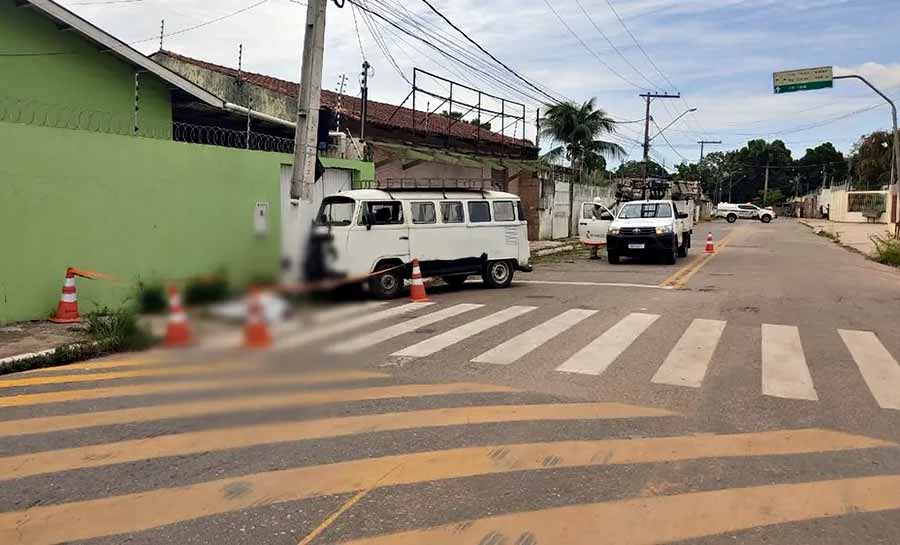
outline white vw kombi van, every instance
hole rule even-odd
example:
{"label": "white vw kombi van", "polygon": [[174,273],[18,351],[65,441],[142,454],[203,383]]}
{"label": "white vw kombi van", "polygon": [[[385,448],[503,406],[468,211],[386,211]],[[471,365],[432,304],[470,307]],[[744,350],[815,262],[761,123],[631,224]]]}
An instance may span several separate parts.
{"label": "white vw kombi van", "polygon": [[391,298],[398,295],[411,272],[411,259],[418,258],[423,277],[438,276],[452,286],[460,286],[469,275],[480,275],[488,287],[498,288],[510,286],[515,270],[530,271],[530,255],[524,211],[518,196],[508,193],[482,190],[399,190],[362,189],[342,192],[325,198],[314,221],[314,227],[307,253],[305,268],[307,277],[328,277],[363,278],[373,295],[379,298]]}

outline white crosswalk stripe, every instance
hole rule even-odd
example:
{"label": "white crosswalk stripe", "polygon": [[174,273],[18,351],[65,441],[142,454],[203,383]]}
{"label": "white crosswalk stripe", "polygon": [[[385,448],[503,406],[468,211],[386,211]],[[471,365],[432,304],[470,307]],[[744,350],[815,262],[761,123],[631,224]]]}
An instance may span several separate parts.
{"label": "white crosswalk stripe", "polygon": [[762,391],[764,395],[790,399],[819,400],[817,395],[804,354],[798,328],[794,326],[762,324]]}
{"label": "white crosswalk stripe", "polygon": [[434,303],[421,302],[419,303],[410,303],[351,319],[332,322],[306,330],[276,341],[276,348],[281,349],[294,348],[360,327],[428,307]]}
{"label": "white crosswalk stripe", "polygon": [[602,373],[651,325],[658,319],[659,315],[639,313],[632,313],[616,324],[555,369],[558,371],[594,375],[598,375]]}
{"label": "white crosswalk stripe", "polygon": [[370,347],[380,343],[438,322],[484,306],[485,305],[463,303],[433,312],[356,338],[337,344],[327,351],[338,354],[350,354]]}
{"label": "white crosswalk stripe", "polygon": [[473,359],[472,362],[498,364],[505,365],[510,364],[577,324],[596,313],[596,310],[576,309],[571,309],[505,342]]}
{"label": "white crosswalk stripe", "polygon": [[702,319],[695,319],[684,333],[651,380],[655,383],[692,387],[696,388],[701,386],[715,350],[726,324],[725,321]]}
{"label": "white crosswalk stripe", "polygon": [[839,334],[850,352],[860,371],[869,389],[880,407],[894,409],[900,409],[900,366],[883,345],[873,332],[848,330],[839,329]]}
{"label": "white crosswalk stripe", "polygon": [[369,301],[361,303],[349,304],[342,305],[335,308],[324,311],[319,311],[314,314],[313,320],[318,323],[322,324],[335,321],[356,315],[360,315],[379,307],[388,304],[384,301]]}
{"label": "white crosswalk stripe", "polygon": [[409,357],[423,357],[428,356],[462,341],[487,329],[501,324],[538,308],[531,306],[512,306],[505,309],[425,340],[402,350],[393,353],[392,356]]}

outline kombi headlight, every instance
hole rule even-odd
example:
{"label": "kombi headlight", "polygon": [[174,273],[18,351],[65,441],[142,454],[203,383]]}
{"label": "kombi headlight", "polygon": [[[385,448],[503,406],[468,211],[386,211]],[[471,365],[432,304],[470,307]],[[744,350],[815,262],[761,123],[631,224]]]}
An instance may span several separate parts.
{"label": "kombi headlight", "polygon": [[656,234],[658,235],[672,233],[673,231],[672,227],[670,226],[658,226],[660,227],[656,227]]}

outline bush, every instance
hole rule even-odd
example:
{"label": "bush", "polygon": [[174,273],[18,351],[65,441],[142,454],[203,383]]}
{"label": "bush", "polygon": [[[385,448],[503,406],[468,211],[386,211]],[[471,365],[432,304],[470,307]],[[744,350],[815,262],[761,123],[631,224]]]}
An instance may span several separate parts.
{"label": "bush", "polygon": [[150,314],[159,314],[163,312],[167,309],[168,303],[163,285],[159,282],[146,283],[139,280],[137,288],[137,300],[139,312]]}
{"label": "bush", "polygon": [[885,236],[874,235],[871,238],[875,246],[875,254],[874,258],[877,262],[888,265],[896,266],[900,267],[900,239],[889,234]]}
{"label": "bush", "polygon": [[140,327],[137,321],[135,312],[129,308],[124,307],[114,311],[105,309],[87,314],[85,320],[87,327],[87,332],[105,351],[118,351],[139,350],[149,347],[153,341],[152,335]]}
{"label": "bush", "polygon": [[189,305],[221,302],[227,299],[229,295],[229,290],[227,278],[225,272],[220,272],[212,274],[193,278],[189,280],[185,288],[185,293],[184,297],[185,303]]}

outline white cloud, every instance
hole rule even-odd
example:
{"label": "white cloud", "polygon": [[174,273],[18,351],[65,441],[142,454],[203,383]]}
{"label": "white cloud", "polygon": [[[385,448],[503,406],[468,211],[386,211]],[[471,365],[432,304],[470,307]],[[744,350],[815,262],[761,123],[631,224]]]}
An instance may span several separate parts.
{"label": "white cloud", "polygon": [[866,62],[855,66],[834,66],[834,75],[841,75],[853,74],[862,76],[868,80],[874,85],[883,91],[890,88],[900,87],[900,63],[886,64],[882,64],[875,62]]}

